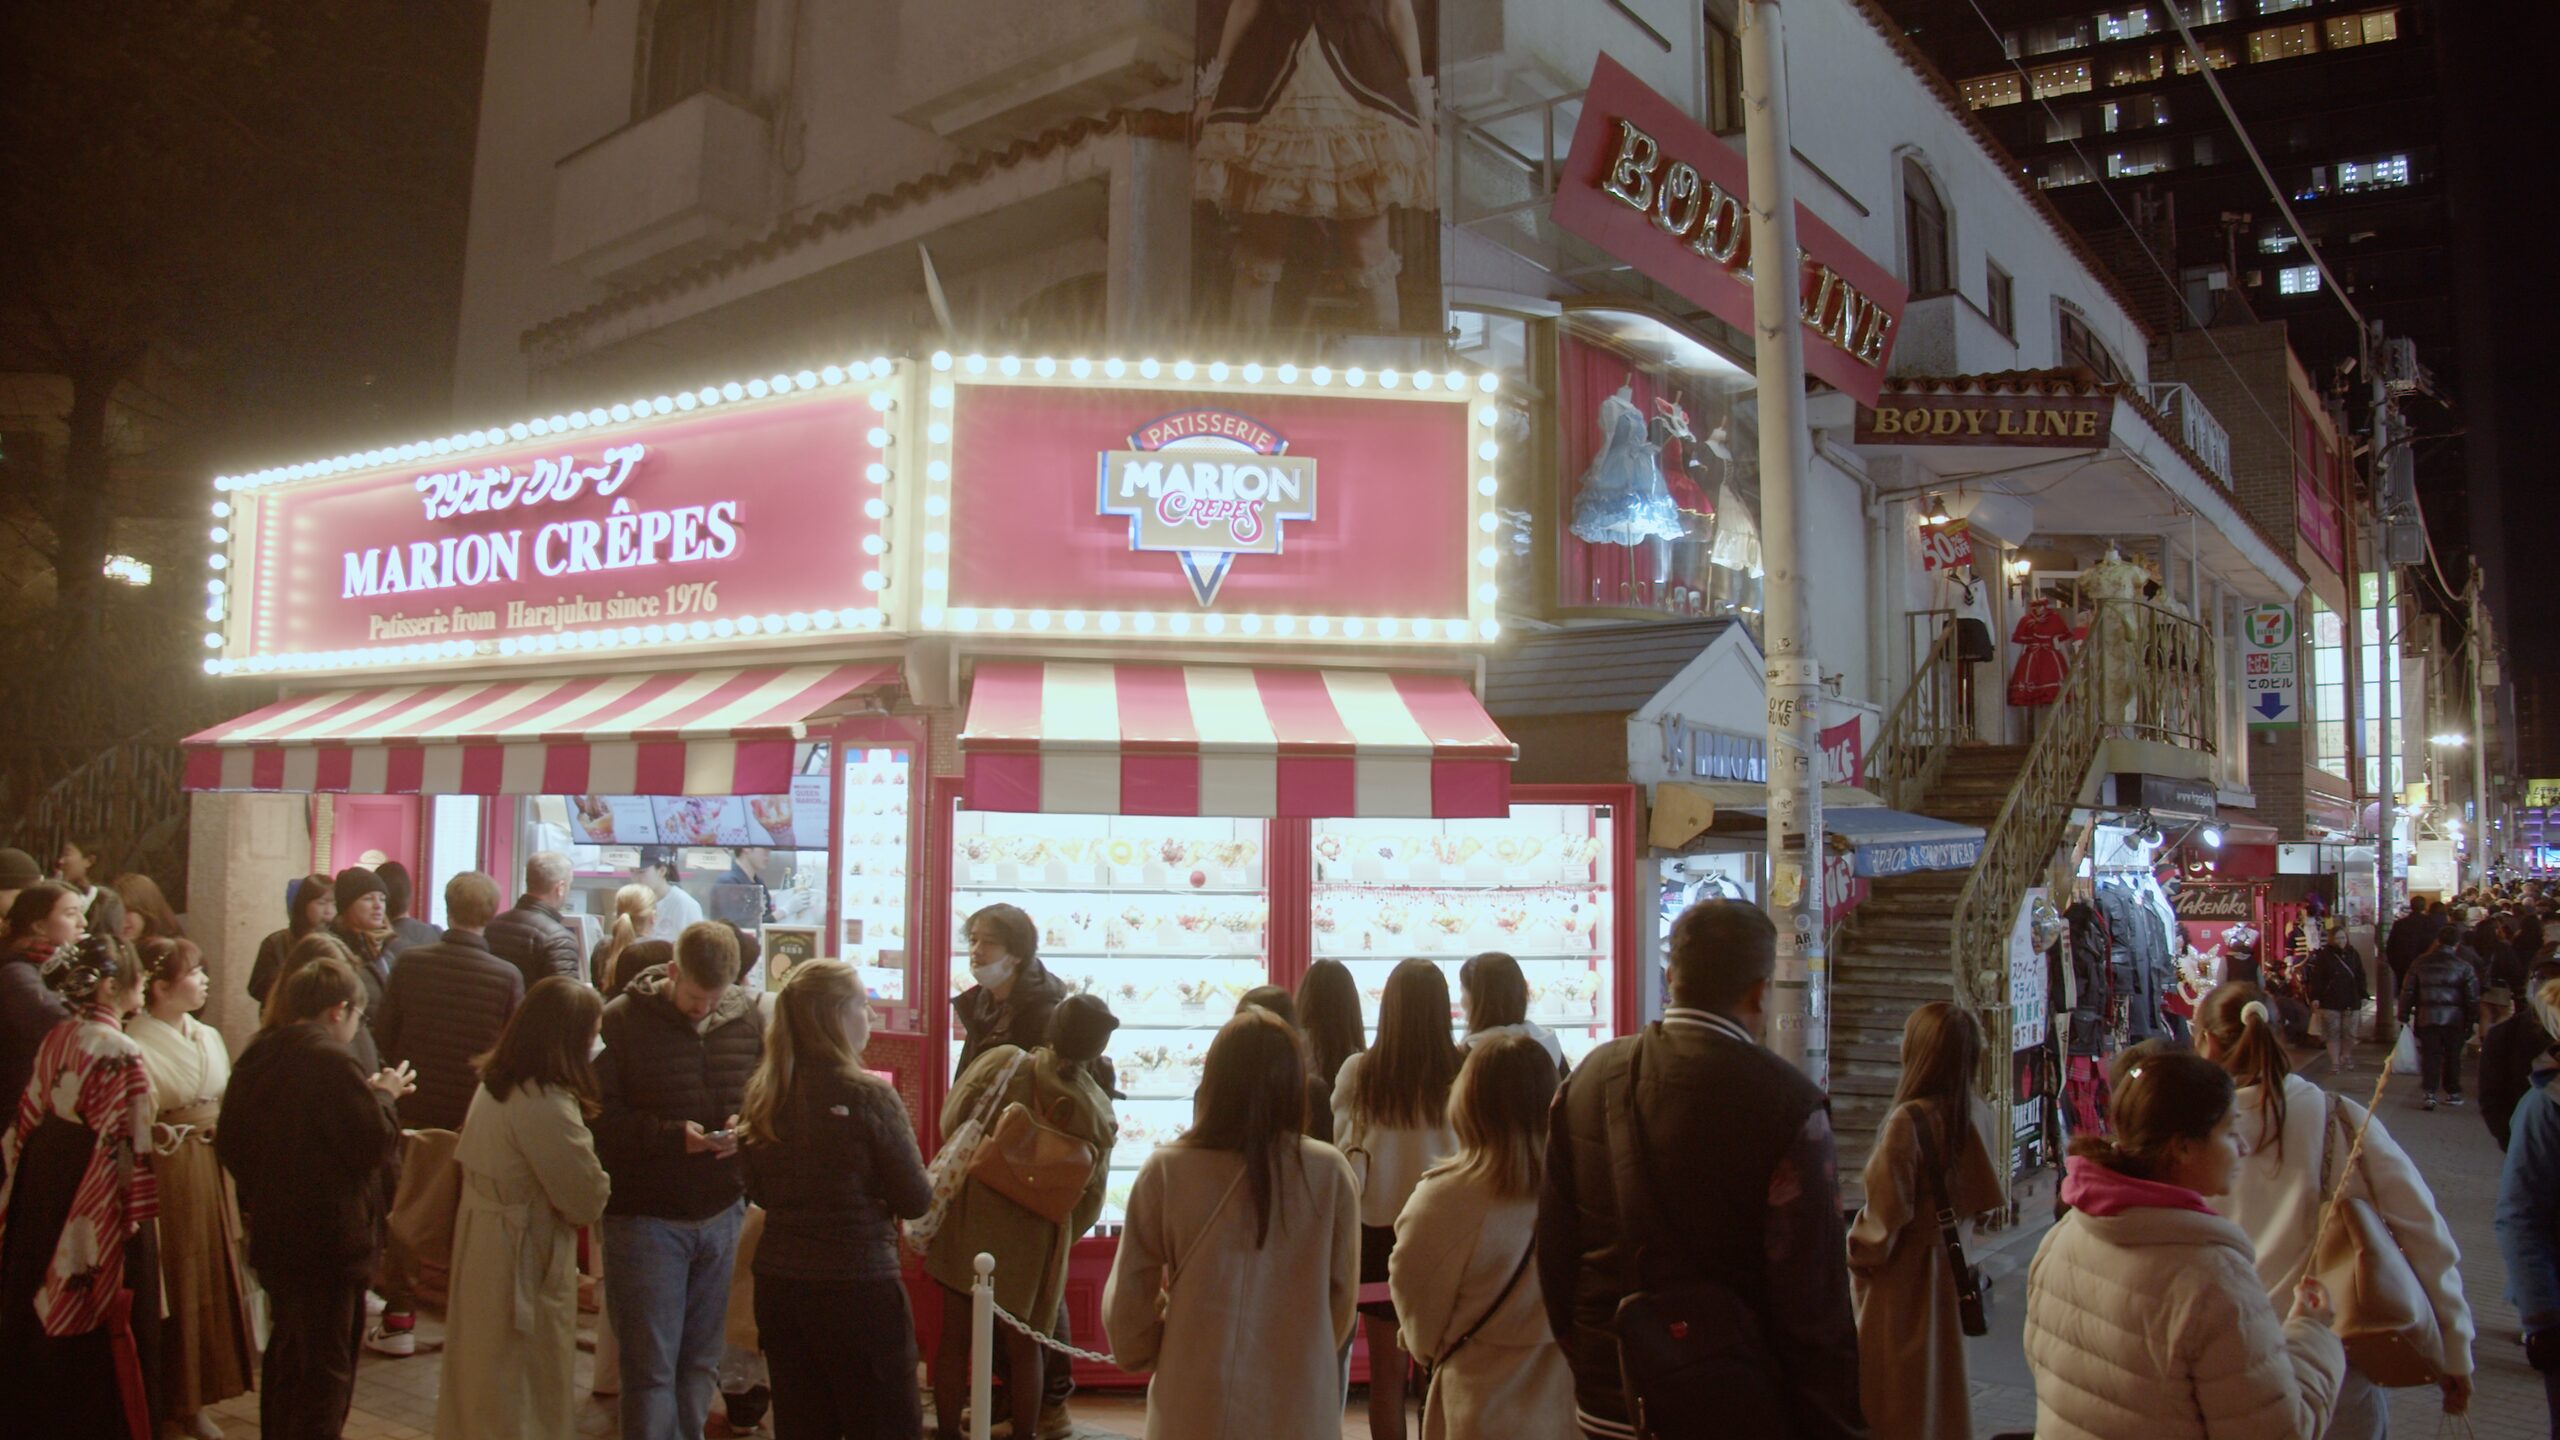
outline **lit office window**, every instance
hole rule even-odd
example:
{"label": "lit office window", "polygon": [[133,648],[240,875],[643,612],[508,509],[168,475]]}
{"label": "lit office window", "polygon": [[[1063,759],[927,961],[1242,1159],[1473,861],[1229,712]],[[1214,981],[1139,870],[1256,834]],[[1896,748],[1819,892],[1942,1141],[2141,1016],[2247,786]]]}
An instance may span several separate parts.
{"label": "lit office window", "polygon": [[2148,6],[2137,6],[2122,12],[2102,12],[2096,16],[2097,36],[2102,41],[2114,41],[2140,38],[2152,34],[2158,27],[2157,18]]}
{"label": "lit office window", "polygon": [[2165,72],[2165,57],[2162,49],[2154,48],[2147,51],[2112,61],[2110,65],[2110,84],[2118,86],[2145,83],[2159,79]]}
{"label": "lit office window", "polygon": [[2260,15],[2273,14],[2310,7],[2315,0],[2257,0],[2256,9]]}
{"label": "lit office window", "polygon": [[[2210,68],[2217,70],[2231,68],[2236,62],[2232,49],[2228,43],[2219,39],[2198,41]],[[2173,57],[2175,71],[2180,74],[2193,74],[2197,69],[2193,56],[2182,46]]]}
{"label": "lit office window", "polygon": [[2410,182],[2408,156],[2393,155],[2363,162],[2344,162],[2337,166],[2337,189],[2344,192],[2407,186]]}
{"label": "lit office window", "polygon": [[2023,77],[2014,72],[1965,79],[1961,85],[1961,92],[1969,107],[1976,110],[2022,103],[2025,97]]}
{"label": "lit office window", "polygon": [[2039,99],[2059,95],[2088,92],[2093,89],[2092,70],[2087,61],[2073,61],[2040,67],[2030,72],[2031,95]]}
{"label": "lit office window", "polygon": [[2261,235],[2258,241],[2258,248],[2262,254],[2277,255],[2291,252],[2299,246],[2299,238],[2288,230],[2274,230]]}
{"label": "lit office window", "polygon": [[2252,63],[2257,63],[2312,54],[2318,51],[2316,28],[2310,21],[2252,32],[2248,38],[2249,58]]}
{"label": "lit office window", "polygon": [[2172,0],[2180,16],[2192,25],[2219,23],[2229,18],[2230,0]]}
{"label": "lit office window", "polygon": [[2302,295],[2316,293],[2321,287],[2320,269],[2315,265],[2302,265],[2281,268],[2278,273],[2278,290],[2280,295]]}
{"label": "lit office window", "polygon": [[2086,48],[2094,42],[2093,27],[2089,19],[2077,17],[2050,21],[2025,31],[2024,48],[2026,54],[2032,56]]}

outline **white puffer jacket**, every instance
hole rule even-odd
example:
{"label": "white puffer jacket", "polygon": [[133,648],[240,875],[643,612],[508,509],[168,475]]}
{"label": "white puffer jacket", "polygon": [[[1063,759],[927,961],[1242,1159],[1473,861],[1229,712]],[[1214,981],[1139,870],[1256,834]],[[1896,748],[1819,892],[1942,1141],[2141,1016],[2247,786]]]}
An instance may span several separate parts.
{"label": "white puffer jacket", "polygon": [[2310,1320],[2280,1321],[2260,1284],[2247,1236],[2228,1220],[2200,1211],[2144,1207],[2100,1217],[2077,1211],[2065,1216],[2041,1243],[2030,1269],[2024,1348],[2036,1381],[2038,1440],[2298,1440],[2324,1433],[2345,1364],[2339,1342],[2325,1326]]}

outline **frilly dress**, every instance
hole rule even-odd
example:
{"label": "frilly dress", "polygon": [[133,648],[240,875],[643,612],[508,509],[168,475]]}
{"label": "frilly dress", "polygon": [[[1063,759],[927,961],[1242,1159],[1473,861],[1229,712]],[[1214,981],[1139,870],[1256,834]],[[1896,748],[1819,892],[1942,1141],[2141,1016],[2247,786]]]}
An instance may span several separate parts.
{"label": "frilly dress", "polygon": [[1194,194],[1229,214],[1278,214],[1325,219],[1365,219],[1398,207],[1427,210],[1437,207],[1433,153],[1379,4],[1267,0],[1239,42],[1218,85],[1193,154]]}
{"label": "frilly dress", "polygon": [[1659,467],[1659,447],[1648,439],[1648,422],[1624,388],[1603,400],[1599,420],[1601,446],[1578,484],[1570,529],[1575,536],[1589,543],[1634,546],[1650,539],[1677,540],[1685,534],[1684,524]]}

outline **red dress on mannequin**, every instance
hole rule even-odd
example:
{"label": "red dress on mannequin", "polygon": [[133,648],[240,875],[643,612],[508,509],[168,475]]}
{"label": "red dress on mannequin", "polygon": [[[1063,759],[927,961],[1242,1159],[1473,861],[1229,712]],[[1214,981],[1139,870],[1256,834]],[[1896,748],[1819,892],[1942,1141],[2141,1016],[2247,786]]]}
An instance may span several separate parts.
{"label": "red dress on mannequin", "polygon": [[2048,705],[2057,701],[2069,673],[2069,662],[2058,647],[2060,641],[2073,637],[2072,625],[2059,606],[2049,598],[2040,596],[2031,601],[2012,631],[2011,642],[2023,647],[2008,683],[2007,700],[2011,706],[2032,707]]}

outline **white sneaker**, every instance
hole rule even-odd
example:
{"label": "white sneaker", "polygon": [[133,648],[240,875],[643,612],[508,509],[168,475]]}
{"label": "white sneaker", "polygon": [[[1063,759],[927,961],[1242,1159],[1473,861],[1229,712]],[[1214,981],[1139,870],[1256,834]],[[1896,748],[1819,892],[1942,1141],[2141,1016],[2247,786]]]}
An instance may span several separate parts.
{"label": "white sneaker", "polygon": [[368,1290],[365,1296],[365,1310],[368,1318],[378,1318],[386,1312],[387,1302],[378,1293]]}
{"label": "white sneaker", "polygon": [[363,1345],[368,1351],[390,1357],[401,1358],[413,1356],[417,1353],[417,1341],[414,1329],[395,1330],[378,1325],[368,1330]]}

